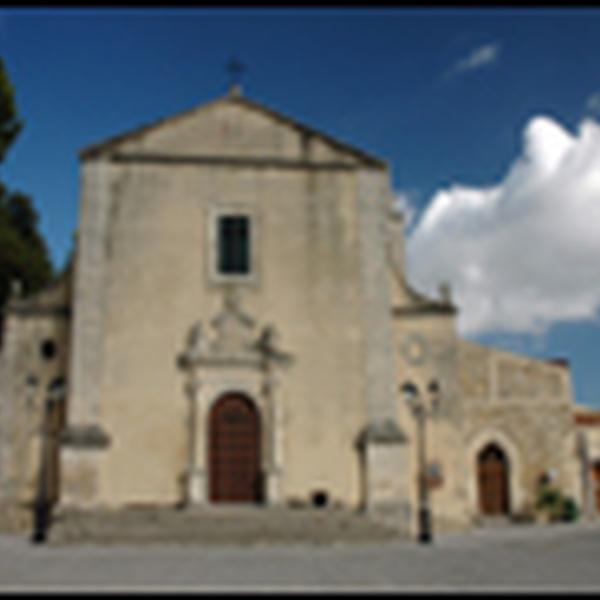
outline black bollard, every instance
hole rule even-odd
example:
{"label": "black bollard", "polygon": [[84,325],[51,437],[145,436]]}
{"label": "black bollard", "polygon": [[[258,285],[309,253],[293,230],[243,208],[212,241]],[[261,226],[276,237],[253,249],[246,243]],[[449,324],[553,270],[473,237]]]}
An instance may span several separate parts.
{"label": "black bollard", "polygon": [[41,499],[35,503],[34,510],[34,530],[31,539],[32,543],[40,544],[46,542],[49,517],[49,504]]}
{"label": "black bollard", "polygon": [[431,515],[428,507],[423,507],[419,509],[418,517],[419,515],[419,530],[418,541],[421,543],[432,543],[432,538]]}

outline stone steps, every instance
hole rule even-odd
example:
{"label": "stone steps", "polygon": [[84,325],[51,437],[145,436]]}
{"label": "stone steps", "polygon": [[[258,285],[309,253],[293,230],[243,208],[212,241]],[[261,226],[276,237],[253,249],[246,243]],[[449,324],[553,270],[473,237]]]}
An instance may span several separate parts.
{"label": "stone steps", "polygon": [[490,516],[482,517],[482,516],[477,519],[477,525],[482,528],[489,529],[500,529],[504,528],[509,527],[512,523],[509,517],[505,516]]}
{"label": "stone steps", "polygon": [[363,514],[342,509],[296,509],[272,507],[264,508],[240,508],[236,507],[197,509],[175,509],[166,508],[129,508],[118,510],[96,510],[91,511],[63,510],[55,515],[48,537],[48,543],[52,545],[79,543],[111,544],[116,543],[146,544],[151,543],[210,544],[311,543],[319,544],[392,541],[399,538],[398,532],[379,523],[375,523]]}

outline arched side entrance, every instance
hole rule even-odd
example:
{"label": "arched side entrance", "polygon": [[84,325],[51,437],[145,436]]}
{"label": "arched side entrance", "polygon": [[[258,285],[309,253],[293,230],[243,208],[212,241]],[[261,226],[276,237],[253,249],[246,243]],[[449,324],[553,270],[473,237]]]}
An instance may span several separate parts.
{"label": "arched side entrance", "polygon": [[489,443],[477,454],[477,468],[479,499],[479,507],[481,514],[493,516],[508,515],[510,508],[509,485],[509,460],[500,446],[494,443]]}
{"label": "arched side entrance", "polygon": [[263,501],[263,486],[261,466],[261,431],[260,414],[253,401],[245,395],[238,392],[229,392],[220,397],[211,408],[209,419],[209,451],[208,455],[209,469],[209,500],[214,503],[230,502],[237,503],[258,503]]}

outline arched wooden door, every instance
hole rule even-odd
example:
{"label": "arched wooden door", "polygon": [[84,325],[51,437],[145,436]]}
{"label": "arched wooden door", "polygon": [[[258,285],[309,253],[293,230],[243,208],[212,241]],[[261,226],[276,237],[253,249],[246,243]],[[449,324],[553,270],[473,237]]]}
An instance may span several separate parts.
{"label": "arched wooden door", "polygon": [[506,515],[509,511],[509,466],[507,457],[501,448],[495,444],[489,444],[478,454],[477,465],[479,496],[479,505],[481,513],[485,515]]}
{"label": "arched wooden door", "polygon": [[209,444],[210,502],[258,503],[262,501],[261,451],[261,432],[259,412],[252,401],[241,393],[228,393],[220,398],[213,406],[209,419]]}

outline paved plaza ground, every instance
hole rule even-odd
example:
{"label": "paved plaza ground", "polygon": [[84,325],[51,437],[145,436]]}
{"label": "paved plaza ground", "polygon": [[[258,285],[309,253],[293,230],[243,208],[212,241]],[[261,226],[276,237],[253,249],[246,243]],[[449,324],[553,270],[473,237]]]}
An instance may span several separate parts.
{"label": "paved plaza ground", "polygon": [[62,590],[117,591],[164,591],[179,590],[251,592],[262,591],[332,591],[465,591],[488,590],[519,591],[600,591],[600,522],[571,524],[513,526],[440,535],[431,546],[423,546],[409,540],[388,542],[323,545],[268,545],[251,547],[186,545],[158,545],[148,546],[104,545],[34,546],[24,537],[0,535],[0,591],[55,591]]}

